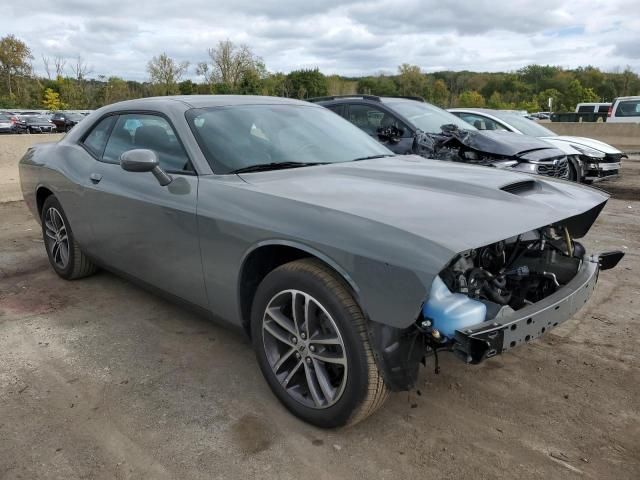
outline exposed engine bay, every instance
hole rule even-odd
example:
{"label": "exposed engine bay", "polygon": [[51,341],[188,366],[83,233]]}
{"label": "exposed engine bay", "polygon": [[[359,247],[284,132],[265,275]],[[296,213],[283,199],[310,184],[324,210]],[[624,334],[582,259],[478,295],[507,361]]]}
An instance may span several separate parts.
{"label": "exposed engine bay", "polygon": [[580,243],[574,242],[566,228],[557,226],[542,228],[477,249],[470,250],[458,255],[439,275],[451,292],[464,294],[470,298],[484,303],[487,307],[487,320],[508,312],[517,311],[525,306],[539,301],[553,293],[571,280],[577,273],[586,250]]}

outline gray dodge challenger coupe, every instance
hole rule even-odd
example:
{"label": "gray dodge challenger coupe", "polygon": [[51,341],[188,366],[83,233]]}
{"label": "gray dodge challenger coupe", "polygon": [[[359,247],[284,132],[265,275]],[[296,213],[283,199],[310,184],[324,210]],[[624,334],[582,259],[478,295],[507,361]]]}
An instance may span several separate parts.
{"label": "gray dodge challenger coupe", "polygon": [[273,392],[292,413],[317,426],[332,427],[359,422],[382,405],[389,392],[414,388],[420,362],[445,350],[472,365],[534,339],[569,318],[590,298],[600,270],[616,266],[622,253],[588,254],[577,239],[585,235],[606,203],[606,193],[560,180],[482,167],[431,160],[413,155],[396,155],[355,126],[321,106],[289,99],[245,96],[186,96],[140,99],[110,105],[91,114],[59,142],[31,147],[19,163],[24,200],[41,224],[49,262],[58,275],[69,280],[85,277],[101,266],[201,310],[211,317],[245,330],[252,340],[260,367]]}

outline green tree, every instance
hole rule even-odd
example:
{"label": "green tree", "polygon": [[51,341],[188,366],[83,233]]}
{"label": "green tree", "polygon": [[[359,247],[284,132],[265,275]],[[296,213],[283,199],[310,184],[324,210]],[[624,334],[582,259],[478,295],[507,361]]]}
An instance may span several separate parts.
{"label": "green tree", "polygon": [[60,99],[60,94],[52,89],[47,87],[44,92],[44,96],[42,104],[47,110],[52,111],[56,111],[64,108],[61,100]]}
{"label": "green tree", "polygon": [[378,76],[372,76],[361,78],[357,80],[357,93],[384,96],[391,96],[398,95],[398,86],[394,79],[385,75],[380,75]]}
{"label": "green tree", "polygon": [[263,87],[262,80],[257,70],[253,69],[248,69],[243,75],[238,87],[238,93],[245,95],[261,95]]}
{"label": "green tree", "polygon": [[88,106],[84,92],[81,86],[77,80],[68,77],[64,78],[59,77],[56,81],[57,89],[60,94],[61,101],[69,108],[76,109],[86,108]]}
{"label": "green tree", "polygon": [[485,100],[483,96],[479,92],[475,91],[464,91],[458,98],[458,106],[463,107],[485,107]]}
{"label": "green tree", "polygon": [[547,89],[535,96],[535,101],[537,102],[538,108],[542,111],[546,111],[549,109],[548,100],[550,97],[552,100],[552,110],[557,111],[561,110],[559,100],[562,94],[558,90],[554,89]]}
{"label": "green tree", "polygon": [[356,81],[343,79],[343,78],[337,75],[332,75],[327,77],[327,89],[329,95],[349,95],[359,93],[357,90],[358,88],[358,82]]}
{"label": "green tree", "polygon": [[164,53],[162,53],[158,56],[153,58],[148,62],[147,69],[152,84],[157,94],[162,95],[170,95],[178,93],[178,83],[188,68],[190,62],[178,62]]}
{"label": "green tree", "polygon": [[30,48],[22,41],[10,34],[0,39],[0,73],[4,78],[6,82],[8,94],[9,98],[13,96],[13,87],[12,80],[17,76],[27,76],[31,75],[32,69],[29,60],[33,59]]}
{"label": "green tree", "polygon": [[263,90],[266,95],[275,96],[288,97],[292,97],[292,85],[286,74],[278,72],[268,75],[263,81]]}
{"label": "green tree", "polygon": [[179,83],[178,86],[179,93],[182,95],[191,95],[191,94],[195,93],[197,86],[192,80],[188,79]]}
{"label": "green tree", "polygon": [[404,63],[398,67],[398,84],[401,95],[408,96],[423,96],[427,84],[425,75],[421,71],[419,66]]}
{"label": "green tree", "polygon": [[287,76],[291,86],[292,97],[301,99],[322,96],[326,96],[328,93],[328,88],[327,79],[324,74],[321,73],[318,68],[313,69],[305,69],[292,71]]}
{"label": "green tree", "polygon": [[503,101],[501,94],[497,91],[494,91],[488,99],[487,102],[487,106],[492,109],[511,109],[512,105],[508,103]]}
{"label": "green tree", "polygon": [[430,102],[436,105],[443,107],[447,106],[448,98],[449,100],[450,93],[446,84],[443,79],[436,79],[433,83],[429,89],[428,94],[428,98]]}
{"label": "green tree", "polygon": [[131,93],[128,83],[121,78],[113,76],[108,78],[107,82],[104,84],[102,105],[106,105],[117,102],[129,99],[134,97]]}

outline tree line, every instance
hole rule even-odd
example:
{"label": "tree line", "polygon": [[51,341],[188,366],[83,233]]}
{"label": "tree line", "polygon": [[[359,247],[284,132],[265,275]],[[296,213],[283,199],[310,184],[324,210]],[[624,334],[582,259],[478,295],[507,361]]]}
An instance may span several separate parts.
{"label": "tree line", "polygon": [[[394,75],[383,74],[360,77],[347,77],[324,74],[317,69],[300,69],[286,73],[269,71],[262,58],[256,55],[249,46],[236,44],[227,39],[207,50],[203,60],[193,65],[188,62],[180,62],[163,52],[151,58],[146,66],[148,81],[141,82],[103,75],[92,76],[93,70],[81,56],[71,59],[59,57],[35,59],[28,45],[13,35],[0,38],[0,108],[67,109],[91,109],[122,100],[159,95],[224,94],[244,94],[269,95],[303,99],[320,96],[356,94],[419,96],[434,104],[447,108],[457,106],[546,111],[548,99],[552,98],[554,111],[572,111],[579,102],[611,101],[614,97],[640,94],[640,77],[628,67],[607,72],[591,66],[569,69],[556,66],[531,65],[512,72],[445,71],[426,73],[417,65],[401,64]],[[40,60],[46,76],[36,75],[33,64]],[[194,72],[200,81],[185,78]]]}

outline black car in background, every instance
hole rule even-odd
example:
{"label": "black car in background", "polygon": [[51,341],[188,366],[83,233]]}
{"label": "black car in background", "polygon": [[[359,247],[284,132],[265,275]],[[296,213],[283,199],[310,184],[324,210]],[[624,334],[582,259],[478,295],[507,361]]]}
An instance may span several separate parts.
{"label": "black car in background", "polygon": [[382,97],[370,95],[346,95],[313,98],[308,101],[324,106],[345,118],[398,154],[418,154],[428,158],[489,166],[565,179],[569,178],[569,169],[566,154],[543,140],[503,131],[481,131],[452,114],[426,102],[418,97]]}
{"label": "black car in background", "polygon": [[45,118],[37,116],[26,116],[24,117],[18,117],[15,123],[16,131],[15,133],[52,133],[56,132],[56,126],[52,122]]}
{"label": "black car in background", "polygon": [[68,131],[85,118],[82,114],[62,112],[58,112],[51,117],[51,121],[56,125],[57,131],[62,132],[66,132]]}

